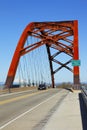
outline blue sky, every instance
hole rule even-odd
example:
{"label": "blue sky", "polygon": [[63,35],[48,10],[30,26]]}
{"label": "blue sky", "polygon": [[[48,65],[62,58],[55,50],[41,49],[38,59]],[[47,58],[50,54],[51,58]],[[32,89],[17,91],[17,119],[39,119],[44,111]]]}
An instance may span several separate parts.
{"label": "blue sky", "polygon": [[[87,40],[86,42],[87,34],[87,0],[0,0],[0,81],[5,81],[9,66],[15,49],[21,34],[27,24],[33,21],[58,21],[75,20],[77,19],[79,23],[79,46],[81,63],[80,72],[80,78],[81,82],[87,82],[87,55],[86,57],[87,49]],[[70,76],[70,72],[69,74],[67,70],[67,76],[64,77],[66,77],[65,80],[68,81],[72,81],[71,77]],[[63,81],[64,79],[60,78],[58,76],[59,80]],[[60,76],[61,77],[63,73],[61,73]]]}

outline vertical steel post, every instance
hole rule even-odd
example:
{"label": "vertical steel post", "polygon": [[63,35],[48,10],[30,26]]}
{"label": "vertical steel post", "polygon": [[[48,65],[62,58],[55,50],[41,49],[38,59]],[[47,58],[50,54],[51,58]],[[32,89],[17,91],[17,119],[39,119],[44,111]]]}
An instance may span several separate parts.
{"label": "vertical steel post", "polygon": [[[74,51],[73,56],[73,60],[79,60],[79,54],[78,41],[78,22],[76,19],[74,22],[74,30],[73,28],[74,33],[74,37],[73,48],[73,53]],[[79,89],[80,85],[79,72],[79,66],[74,66],[73,69],[73,78],[74,82],[73,80],[74,84],[74,89]]]}
{"label": "vertical steel post", "polygon": [[55,85],[54,80],[54,76],[52,63],[50,50],[50,48],[46,43],[46,47],[48,55],[49,62],[51,75],[52,87],[53,89]]}

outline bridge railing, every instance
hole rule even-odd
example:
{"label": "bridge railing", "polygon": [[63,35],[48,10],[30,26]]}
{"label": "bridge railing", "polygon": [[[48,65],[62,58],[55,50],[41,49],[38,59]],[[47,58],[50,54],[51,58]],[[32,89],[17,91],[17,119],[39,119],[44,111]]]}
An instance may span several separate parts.
{"label": "bridge railing", "polygon": [[83,86],[82,85],[81,90],[82,95],[85,105],[86,103],[86,109],[87,107],[87,87]]}

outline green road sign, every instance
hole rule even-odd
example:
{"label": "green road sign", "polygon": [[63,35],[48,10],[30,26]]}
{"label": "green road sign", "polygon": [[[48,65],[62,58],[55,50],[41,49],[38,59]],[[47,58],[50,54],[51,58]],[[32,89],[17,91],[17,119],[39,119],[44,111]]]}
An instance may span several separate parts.
{"label": "green road sign", "polygon": [[72,60],[72,66],[80,66],[81,64],[80,60]]}

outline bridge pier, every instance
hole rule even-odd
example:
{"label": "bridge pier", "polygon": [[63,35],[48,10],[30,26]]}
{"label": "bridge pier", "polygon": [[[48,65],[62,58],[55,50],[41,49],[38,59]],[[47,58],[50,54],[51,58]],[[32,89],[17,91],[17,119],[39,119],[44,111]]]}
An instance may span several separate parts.
{"label": "bridge pier", "polygon": [[79,75],[74,75],[74,79],[73,88],[75,90],[80,90],[80,82]]}

